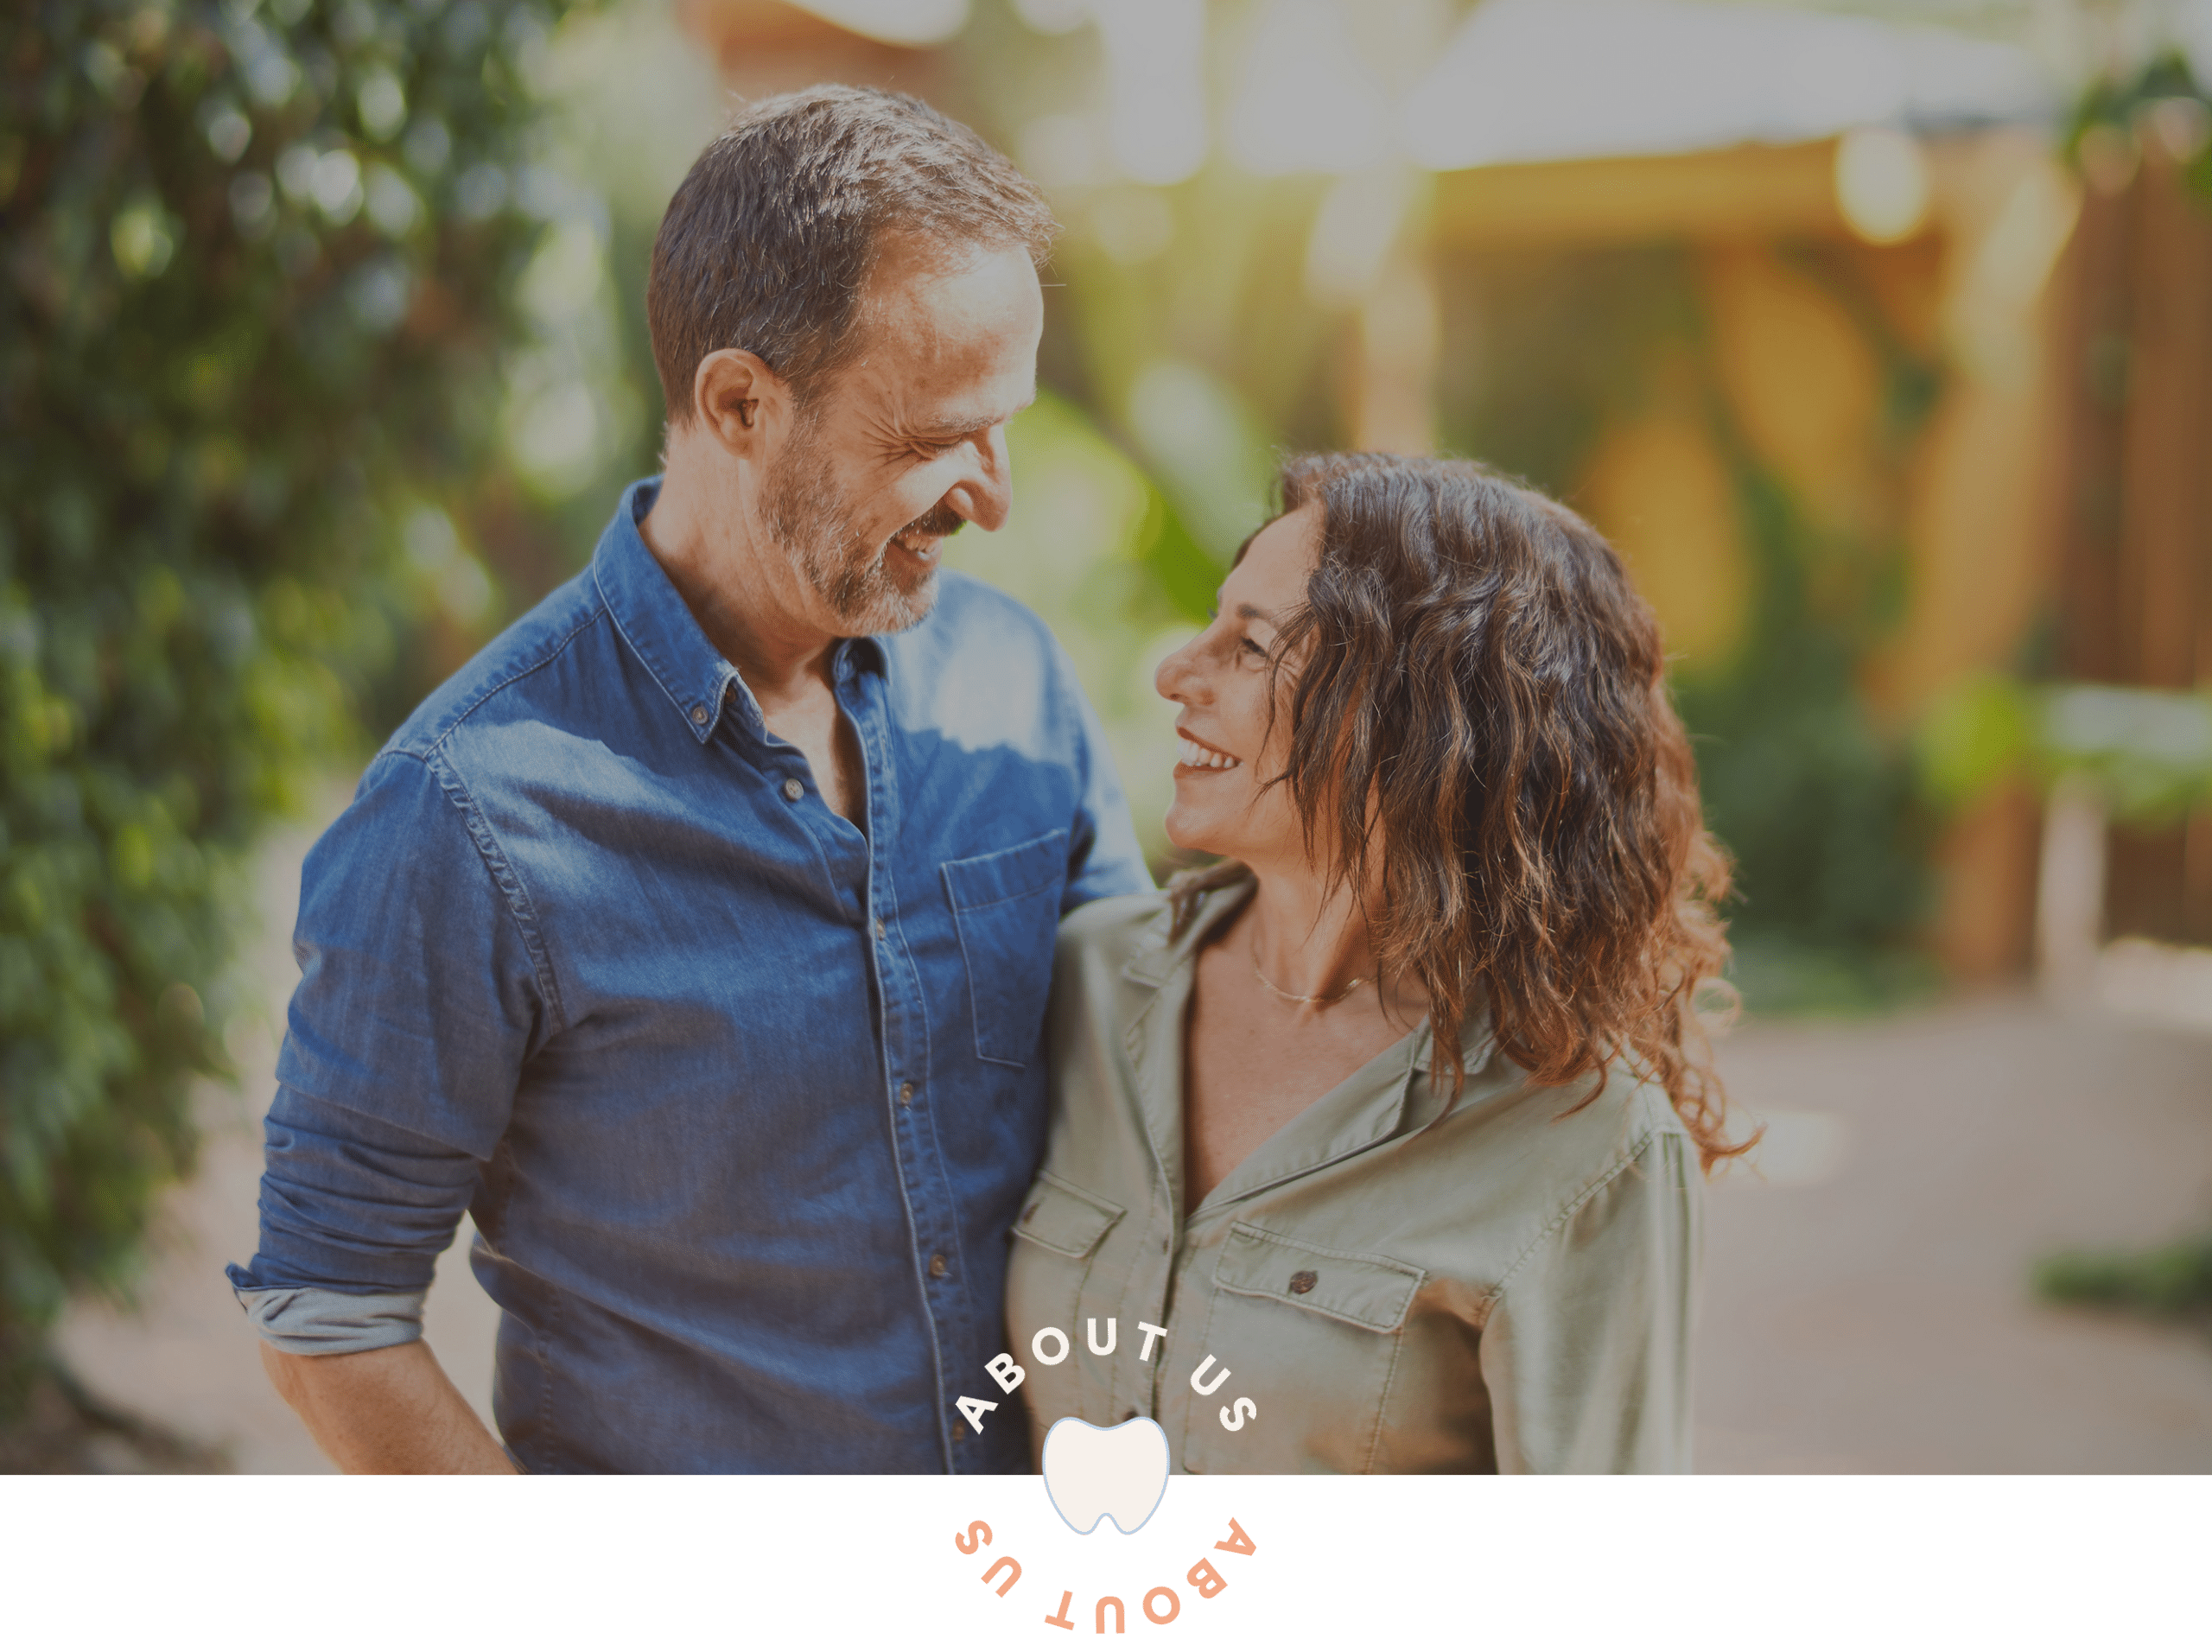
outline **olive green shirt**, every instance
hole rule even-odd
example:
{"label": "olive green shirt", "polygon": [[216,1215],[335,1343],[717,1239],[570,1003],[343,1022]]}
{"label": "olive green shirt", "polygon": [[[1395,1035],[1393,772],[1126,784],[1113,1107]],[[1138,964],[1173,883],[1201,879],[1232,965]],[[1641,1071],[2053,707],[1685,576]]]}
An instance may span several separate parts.
{"label": "olive green shirt", "polygon": [[1061,927],[1049,1026],[1053,1095],[1046,1163],[1015,1224],[1007,1286],[1013,1357],[1023,1367],[1034,1448],[1064,1415],[1104,1427],[1141,1415],[1162,1425],[1177,1468],[1193,1472],[1686,1471],[1689,1459],[1689,1344],[1702,1187],[1695,1153],[1660,1087],[1615,1071],[1586,1107],[1592,1083],[1542,1088],[1497,1050],[1485,1019],[1467,1029],[1467,1083],[1455,1101],[1433,1071],[1426,1023],[1287,1122],[1184,1218],[1184,1037],[1198,946],[1250,893],[1249,883],[1212,892],[1188,933],[1172,942],[1164,895],[1108,899],[1078,910]]}

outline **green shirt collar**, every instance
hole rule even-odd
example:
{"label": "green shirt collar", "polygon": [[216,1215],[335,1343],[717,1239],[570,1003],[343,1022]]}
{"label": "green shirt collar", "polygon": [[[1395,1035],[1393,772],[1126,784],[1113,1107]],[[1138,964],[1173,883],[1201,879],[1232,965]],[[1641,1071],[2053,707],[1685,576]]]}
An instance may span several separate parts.
{"label": "green shirt collar", "polygon": [[[1404,1039],[1383,1050],[1276,1133],[1206,1198],[1201,1210],[1255,1193],[1361,1151],[1388,1137],[1427,1128],[1455,1106],[1429,1080],[1433,1053],[1432,1032],[1426,1019]],[[1147,1134],[1179,1207],[1182,1198],[1184,1031],[1197,951],[1249,898],[1257,884],[1247,877],[1203,893],[1196,918],[1179,936],[1172,935],[1172,908],[1165,904],[1121,970],[1126,980],[1145,990],[1124,1031],[1124,1047],[1136,1077]],[[1486,1005],[1468,1020],[1463,1037],[1467,1078],[1461,1102],[1495,1086],[1488,1068],[1497,1050]]]}

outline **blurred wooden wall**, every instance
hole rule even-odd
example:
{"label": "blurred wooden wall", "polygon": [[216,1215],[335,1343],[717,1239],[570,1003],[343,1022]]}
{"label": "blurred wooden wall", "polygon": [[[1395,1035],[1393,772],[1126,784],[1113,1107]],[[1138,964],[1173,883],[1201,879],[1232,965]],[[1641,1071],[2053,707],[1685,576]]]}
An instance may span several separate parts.
{"label": "blurred wooden wall", "polygon": [[[2174,163],[2154,151],[2122,182],[2088,192],[2074,243],[2062,342],[2068,430],[2059,563],[2058,669],[2072,678],[2176,690],[2212,682],[2212,200],[2190,190]],[[2166,830],[2114,829],[2107,863],[2107,931],[2212,944],[2212,813],[2202,811]]]}

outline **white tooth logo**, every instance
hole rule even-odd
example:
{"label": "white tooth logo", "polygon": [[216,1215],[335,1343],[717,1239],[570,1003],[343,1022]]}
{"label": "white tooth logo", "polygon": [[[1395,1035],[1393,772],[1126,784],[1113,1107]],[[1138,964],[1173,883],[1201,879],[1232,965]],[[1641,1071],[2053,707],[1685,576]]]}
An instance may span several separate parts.
{"label": "white tooth logo", "polygon": [[1049,1429],[1042,1451],[1042,1472],[1048,1495],[1059,1515],[1079,1534],[1089,1534],[1106,1517],[1124,1534],[1133,1534],[1151,1516],[1163,1496],[1169,1473],[1169,1450],[1164,1431],[1150,1418],[1134,1418],[1105,1430],[1073,1417],[1063,1417]]}

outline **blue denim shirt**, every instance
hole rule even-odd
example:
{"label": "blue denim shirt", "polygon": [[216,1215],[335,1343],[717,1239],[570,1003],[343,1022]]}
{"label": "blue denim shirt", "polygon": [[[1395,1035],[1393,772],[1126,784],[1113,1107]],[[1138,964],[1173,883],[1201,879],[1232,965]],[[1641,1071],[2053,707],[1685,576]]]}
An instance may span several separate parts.
{"label": "blue denim shirt", "polygon": [[1058,917],[1084,900],[1150,886],[1105,745],[1065,658],[1039,621],[1003,594],[947,572],[932,615],[906,632],[838,645],[834,686],[865,753],[865,831],[829,810],[800,752],[768,732],[752,694],[700,628],[636,531],[657,484],[629,488],[592,562],[429,698],[391,739],[306,863],[295,950],[302,967],[267,1121],[260,1251],[232,1282],[305,1347],[346,1347],[346,1313],[417,1301],[466,1208],[480,1229],[472,1267],[502,1311],[493,1404],[510,1454],[531,1471],[1017,1471],[1027,1466],[1024,1422],[1008,1405],[977,1435],[953,1407],[963,1391],[1000,1398],[982,1367],[1001,1348],[1008,1228],[1039,1160],[1046,1115],[1041,1027]]}

